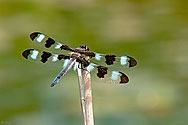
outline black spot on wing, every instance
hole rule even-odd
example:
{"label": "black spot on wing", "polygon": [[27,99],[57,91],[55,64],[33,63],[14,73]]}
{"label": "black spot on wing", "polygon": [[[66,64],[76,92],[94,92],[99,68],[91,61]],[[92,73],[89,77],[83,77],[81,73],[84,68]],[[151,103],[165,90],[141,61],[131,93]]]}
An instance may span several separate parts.
{"label": "black spot on wing", "polygon": [[66,50],[73,51],[73,49],[66,45],[62,45],[60,48],[62,49],[60,50]]}
{"label": "black spot on wing", "polygon": [[126,56],[130,59],[128,60],[129,64],[129,67],[133,67],[137,65],[137,61],[133,58],[129,56]]}
{"label": "black spot on wing", "polygon": [[51,38],[48,38],[46,41],[45,47],[48,48],[52,47],[50,46],[52,45],[56,42]]}
{"label": "black spot on wing", "polygon": [[120,84],[128,83],[129,81],[128,77],[123,73],[122,72],[118,72],[121,74],[120,79],[121,79]]}
{"label": "black spot on wing", "polygon": [[42,33],[39,32],[34,32],[30,34],[30,37],[32,41],[40,34]]}
{"label": "black spot on wing", "polygon": [[108,74],[107,73],[108,68],[103,66],[97,66],[98,70],[97,75],[99,78],[104,78],[104,75]]}
{"label": "black spot on wing", "polygon": [[43,50],[43,54],[41,56],[41,62],[45,63],[52,54],[48,52],[44,52]]}
{"label": "black spot on wing", "polygon": [[28,56],[32,53],[30,52],[34,49],[29,49],[25,50],[22,54],[23,57],[27,59],[28,59]]}
{"label": "black spot on wing", "polygon": [[110,65],[114,64],[115,58],[117,56],[113,55],[106,55],[105,57],[106,61],[104,62],[108,65]]}
{"label": "black spot on wing", "polygon": [[64,59],[70,59],[70,56],[69,55],[65,55],[61,54],[57,56],[59,57],[58,58],[59,60]]}

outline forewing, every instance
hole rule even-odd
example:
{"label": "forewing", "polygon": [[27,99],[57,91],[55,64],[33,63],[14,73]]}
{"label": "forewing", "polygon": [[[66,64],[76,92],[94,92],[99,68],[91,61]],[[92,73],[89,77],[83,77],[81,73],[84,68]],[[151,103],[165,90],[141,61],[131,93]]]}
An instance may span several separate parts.
{"label": "forewing", "polygon": [[50,37],[49,37],[46,35],[42,33],[38,32],[34,32],[30,34],[30,37],[33,42],[37,43],[40,47],[44,48],[49,49],[52,51],[59,51],[64,50],[69,51],[73,51],[73,49],[67,45],[61,43],[56,41]]}
{"label": "forewing", "polygon": [[110,54],[106,55],[105,54],[95,53],[95,54],[90,60],[90,61],[99,65],[101,65],[107,67],[113,68],[115,69],[119,69],[127,67],[127,68],[136,66],[137,65],[137,61],[132,57],[128,56],[119,56]]}

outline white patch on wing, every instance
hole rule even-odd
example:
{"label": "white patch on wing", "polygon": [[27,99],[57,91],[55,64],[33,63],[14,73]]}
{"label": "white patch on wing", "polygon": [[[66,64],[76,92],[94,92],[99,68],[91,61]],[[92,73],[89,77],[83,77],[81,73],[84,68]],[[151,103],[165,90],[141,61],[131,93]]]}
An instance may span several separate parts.
{"label": "white patch on wing", "polygon": [[33,50],[32,53],[31,57],[32,59],[36,59],[39,52],[37,50]]}
{"label": "white patch on wing", "polygon": [[117,71],[112,71],[111,79],[114,80],[118,80],[120,73]]}
{"label": "white patch on wing", "polygon": [[127,63],[127,58],[128,60],[127,56],[121,56],[121,60],[120,61],[121,65],[126,65]]}
{"label": "white patch on wing", "polygon": [[38,42],[40,42],[46,37],[42,34],[41,33],[37,39]]}
{"label": "white patch on wing", "polygon": [[91,71],[96,67],[93,67],[97,65],[93,63],[90,63],[89,68],[90,72]]}
{"label": "white patch on wing", "polygon": [[55,46],[55,49],[59,49],[62,45],[63,44],[59,43]]}
{"label": "white patch on wing", "polygon": [[59,55],[55,54],[54,55],[52,58],[52,62],[54,62],[58,60],[58,56]]}
{"label": "white patch on wing", "polygon": [[65,68],[69,62],[69,59],[65,59],[63,66]]}
{"label": "white patch on wing", "polygon": [[100,60],[101,59],[101,55],[98,53],[96,53],[95,56],[95,60]]}
{"label": "white patch on wing", "polygon": [[74,72],[78,67],[79,63],[77,62],[75,62],[74,68]]}

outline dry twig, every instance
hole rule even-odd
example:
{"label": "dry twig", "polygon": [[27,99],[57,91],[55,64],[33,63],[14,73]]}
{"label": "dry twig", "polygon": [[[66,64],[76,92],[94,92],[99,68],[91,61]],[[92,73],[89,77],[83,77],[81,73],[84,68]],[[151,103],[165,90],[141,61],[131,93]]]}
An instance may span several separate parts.
{"label": "dry twig", "polygon": [[[82,116],[84,125],[86,125],[86,109],[85,104],[84,89],[82,75],[82,70],[79,68],[77,69],[78,73],[78,79],[80,94],[80,100],[81,104]],[[78,67],[80,67],[79,65]]]}
{"label": "dry twig", "polygon": [[[84,81],[85,93],[85,97],[86,113],[86,119],[87,125],[94,125],[93,109],[92,99],[92,95],[91,82],[91,77],[89,69],[89,65],[83,72],[84,76]],[[89,57],[88,58],[89,60]]]}

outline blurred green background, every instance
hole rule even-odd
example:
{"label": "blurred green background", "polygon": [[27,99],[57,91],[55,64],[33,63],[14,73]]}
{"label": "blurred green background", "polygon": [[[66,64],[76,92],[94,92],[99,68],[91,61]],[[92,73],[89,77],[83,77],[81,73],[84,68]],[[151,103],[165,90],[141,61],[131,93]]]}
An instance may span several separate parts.
{"label": "blurred green background", "polygon": [[5,125],[67,125],[77,125],[82,124],[80,104],[77,77],[77,73],[70,72],[62,79],[60,84],[52,88],[48,87],[61,69],[57,68],[49,68],[36,64],[30,63],[21,56],[22,51],[28,48],[37,48],[31,42],[29,38],[29,34],[34,31],[39,31],[44,33],[59,41],[75,48],[82,44],[87,44],[90,48],[90,50],[102,53],[108,53],[133,56],[137,59],[138,63],[137,67],[123,70],[130,77],[130,84],[125,86],[121,85],[107,84],[98,83],[92,80],[94,111],[96,125],[158,125],[185,125],[188,121],[188,76],[188,60],[187,56],[188,52],[188,17],[187,0],[39,0],[0,0],[0,100],[0,124]]}

